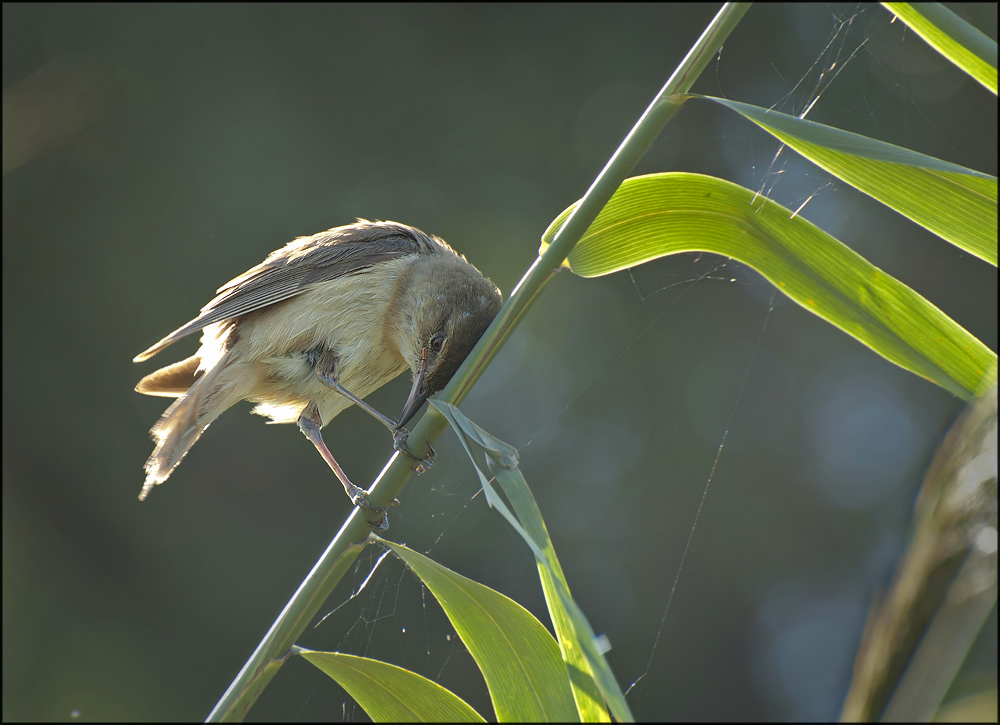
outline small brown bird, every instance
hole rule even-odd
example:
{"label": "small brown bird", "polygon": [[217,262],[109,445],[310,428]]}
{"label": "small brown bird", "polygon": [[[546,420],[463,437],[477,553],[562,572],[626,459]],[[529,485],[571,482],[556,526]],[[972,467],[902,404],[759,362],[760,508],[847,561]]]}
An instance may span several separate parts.
{"label": "small brown bird", "polygon": [[[213,420],[240,400],[258,403],[253,411],[278,423],[296,423],[334,471],[354,503],[370,509],[364,490],[353,484],[325,445],[320,430],[342,411],[356,403],[393,431],[395,447],[405,453],[406,425],[429,395],[443,389],[502,306],[499,289],[441,239],[401,223],[359,221],[292,241],[258,265],[224,285],[196,317],[133,359],[142,362],[184,336],[203,329],[201,346],[195,355],[145,376],[135,388],[139,393],[177,398],[150,431],[157,445],[145,465],[147,476],[138,499],[143,500],[155,485],[164,482]],[[414,381],[398,423],[379,413],[362,399],[409,367]]]}

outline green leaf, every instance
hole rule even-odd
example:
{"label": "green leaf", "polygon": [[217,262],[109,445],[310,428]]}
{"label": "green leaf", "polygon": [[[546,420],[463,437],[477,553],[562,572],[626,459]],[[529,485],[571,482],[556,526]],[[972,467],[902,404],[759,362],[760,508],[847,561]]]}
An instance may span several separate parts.
{"label": "green leaf", "polygon": [[996,95],[997,91],[997,43],[939,3],[882,3],[886,8],[895,15],[940,53]]}
{"label": "green leaf", "polygon": [[374,722],[486,722],[477,712],[460,698],[431,680],[397,666],[372,659],[334,652],[319,652],[294,647],[294,651],[340,684],[360,705]]}
{"label": "green leaf", "polygon": [[547,605],[563,657],[568,667],[575,700],[582,720],[586,722],[608,721],[606,701],[619,722],[630,722],[634,721],[624,696],[603,654],[608,647],[598,647],[598,640],[583,611],[573,599],[538,507],[519,468],[502,468],[490,457],[487,462],[507,496],[528,537],[539,543],[544,558],[535,558]]}
{"label": "green leaf", "polygon": [[[837,326],[889,360],[967,399],[985,391],[995,379],[996,355],[927,300],[803,218],[764,197],[732,183],[707,176],[685,173],[664,173],[626,179],[572,251],[566,261],[574,273],[586,277],[600,276],[676,252],[704,251],[729,256],[753,267],[799,305]],[[557,217],[543,235],[543,250],[572,210],[572,206]]]}
{"label": "green leaf", "polygon": [[441,605],[482,672],[499,722],[579,721],[570,689],[566,668],[554,638],[533,615],[511,599],[483,585],[473,581],[404,546],[383,540],[383,544],[393,550],[427,586]]}
{"label": "green leaf", "polygon": [[[469,419],[455,406],[431,399],[431,404],[446,417],[466,449],[492,504],[521,536],[534,553],[547,604],[563,657],[568,667],[574,697],[580,717],[585,722],[608,720],[606,701],[619,722],[632,722],[633,718],[624,697],[603,654],[596,644],[597,639],[585,615],[573,599],[538,507],[517,465],[516,449],[485,431]],[[475,445],[484,451],[489,468],[511,503],[512,511],[494,491],[472,450]]]}
{"label": "green leaf", "polygon": [[700,97],[736,111],[820,167],[955,245],[997,266],[998,254],[998,190],[996,178],[897,146],[756,106],[718,98]]}

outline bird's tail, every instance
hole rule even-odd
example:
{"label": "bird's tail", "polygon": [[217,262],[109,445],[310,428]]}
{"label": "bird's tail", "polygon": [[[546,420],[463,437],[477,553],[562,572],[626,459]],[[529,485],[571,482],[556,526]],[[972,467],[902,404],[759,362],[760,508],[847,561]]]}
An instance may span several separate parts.
{"label": "bird's tail", "polygon": [[190,385],[164,413],[150,431],[156,443],[155,449],[145,464],[146,478],[138,498],[143,501],[154,486],[166,480],[213,420],[237,401],[219,378],[220,374],[226,367],[229,356],[228,352]]}

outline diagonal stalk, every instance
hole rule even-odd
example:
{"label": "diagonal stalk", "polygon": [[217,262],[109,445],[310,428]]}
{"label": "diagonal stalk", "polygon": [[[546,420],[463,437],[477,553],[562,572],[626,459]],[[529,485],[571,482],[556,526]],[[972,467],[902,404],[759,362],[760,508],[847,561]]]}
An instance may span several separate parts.
{"label": "diagonal stalk", "polygon": [[[686,93],[711,61],[750,5],[737,3],[724,5],[631,130],[542,256],[536,259],[503,306],[498,315],[438,398],[458,406],[551,278],[555,275],[572,249],[681,104],[678,94]],[[207,721],[242,720],[287,657],[290,649],[366,545],[370,528],[365,511],[356,508],[286,606],[252,655],[210,714]],[[387,506],[400,492],[412,474],[412,461],[395,453],[370,489],[369,499],[374,506]],[[428,454],[428,446],[447,426],[446,418],[430,406],[409,437],[411,451],[420,457]]]}

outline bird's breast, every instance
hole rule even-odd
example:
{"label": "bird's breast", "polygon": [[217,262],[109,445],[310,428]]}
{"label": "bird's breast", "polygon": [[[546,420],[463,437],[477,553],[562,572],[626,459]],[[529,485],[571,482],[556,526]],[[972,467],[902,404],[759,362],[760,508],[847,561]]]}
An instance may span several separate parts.
{"label": "bird's breast", "polygon": [[259,403],[258,411],[278,422],[293,422],[310,401],[319,404],[324,423],[351,404],[348,400],[320,380],[314,369],[324,350],[333,351],[334,373],[339,383],[356,396],[363,398],[408,368],[399,352],[385,334],[386,316],[395,279],[405,266],[405,258],[379,264],[363,273],[315,284],[296,297],[241,317],[237,330],[240,359],[257,367],[257,383],[249,399]]}

